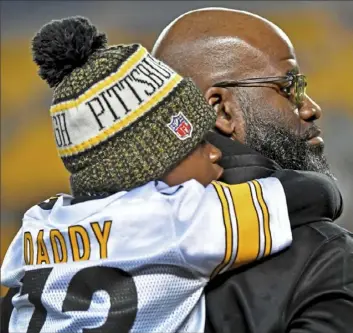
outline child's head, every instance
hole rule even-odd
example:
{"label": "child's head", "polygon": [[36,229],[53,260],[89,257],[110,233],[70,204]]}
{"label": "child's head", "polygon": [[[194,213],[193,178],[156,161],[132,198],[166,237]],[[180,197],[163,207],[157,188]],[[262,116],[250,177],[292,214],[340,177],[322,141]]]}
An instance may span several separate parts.
{"label": "child's head", "polygon": [[151,56],[143,46],[137,44],[108,46],[106,35],[101,33],[86,19],[79,16],[58,21],[53,21],[44,26],[33,39],[32,48],[34,60],[39,66],[39,74],[54,90],[53,102],[50,110],[58,152],[70,174],[71,187],[74,195],[90,195],[108,193],[131,189],[156,179],[164,179],[171,184],[178,180],[185,181],[194,177],[205,185],[217,177],[221,169],[215,166],[215,158],[211,156],[216,149],[207,144],[200,145],[207,132],[214,127],[216,115],[212,107],[208,105],[202,94],[190,79],[184,79],[169,67]]}

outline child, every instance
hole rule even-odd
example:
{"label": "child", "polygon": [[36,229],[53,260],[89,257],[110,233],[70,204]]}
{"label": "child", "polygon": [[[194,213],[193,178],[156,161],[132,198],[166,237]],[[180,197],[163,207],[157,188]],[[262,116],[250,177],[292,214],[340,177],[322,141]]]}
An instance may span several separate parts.
{"label": "child", "polygon": [[216,275],[280,251],[289,246],[292,239],[285,195],[280,181],[275,178],[261,179],[238,185],[228,185],[216,181],[223,173],[217,162],[222,154],[217,148],[204,141],[205,135],[214,127],[216,115],[191,80],[182,78],[169,67],[155,59],[139,44],[106,47],[106,35],[99,33],[85,18],[75,17],[49,23],[33,38],[34,61],[40,66],[39,74],[54,90],[53,104],[50,110],[58,152],[70,174],[72,195],[59,195],[29,209],[24,215],[22,227],[9,249],[2,267],[2,283],[10,288],[20,287],[20,291],[13,297],[14,310],[10,322],[10,332],[204,332],[205,306],[203,290],[208,281]]}

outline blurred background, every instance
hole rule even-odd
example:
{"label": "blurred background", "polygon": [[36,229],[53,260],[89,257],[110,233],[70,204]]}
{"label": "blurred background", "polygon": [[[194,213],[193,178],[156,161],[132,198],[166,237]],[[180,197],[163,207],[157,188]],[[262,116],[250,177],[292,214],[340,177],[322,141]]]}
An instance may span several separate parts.
{"label": "blurred background", "polygon": [[57,155],[49,114],[51,99],[51,91],[38,76],[30,52],[30,40],[41,26],[51,20],[74,15],[86,16],[103,31],[107,32],[110,44],[140,42],[150,49],[162,29],[176,17],[189,10],[213,6],[247,10],[263,16],[277,24],[288,34],[294,45],[302,72],[307,74],[309,82],[308,92],[322,107],[324,115],[320,124],[323,129],[328,159],[338,179],[345,201],[345,211],[338,223],[353,231],[353,151],[353,1],[347,1],[130,1],[1,1],[1,261],[9,244],[20,226],[22,216],[29,207],[57,193],[69,191],[68,175]]}

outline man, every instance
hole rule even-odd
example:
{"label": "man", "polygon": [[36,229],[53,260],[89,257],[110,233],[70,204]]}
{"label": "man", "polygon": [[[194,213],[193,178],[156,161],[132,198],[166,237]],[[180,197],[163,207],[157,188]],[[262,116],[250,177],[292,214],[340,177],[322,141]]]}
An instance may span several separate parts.
{"label": "man", "polygon": [[[193,79],[203,91],[206,99],[216,109],[218,116],[216,128],[223,136],[214,134],[209,140],[223,151],[224,182],[235,183],[270,174],[281,167],[295,169],[316,171],[333,177],[323,152],[324,144],[315,122],[321,115],[321,108],[305,94],[306,80],[299,70],[292,44],[284,32],[272,23],[251,13],[225,9],[210,8],[190,12],[176,19],[163,32],[154,46],[153,54],[172,67],[182,75]],[[292,247],[283,254],[237,272],[221,277],[210,283],[207,293],[207,332],[296,332],[338,333],[353,332],[353,238],[349,232],[329,222],[334,219],[330,214],[318,212],[314,208],[309,214],[303,214],[303,221],[312,221],[311,225],[301,226],[294,230]],[[244,146],[242,152],[235,154],[235,148],[239,149],[240,144],[227,138],[235,139],[259,152],[262,156]],[[300,201],[300,195],[287,198],[289,206],[291,201]]]}

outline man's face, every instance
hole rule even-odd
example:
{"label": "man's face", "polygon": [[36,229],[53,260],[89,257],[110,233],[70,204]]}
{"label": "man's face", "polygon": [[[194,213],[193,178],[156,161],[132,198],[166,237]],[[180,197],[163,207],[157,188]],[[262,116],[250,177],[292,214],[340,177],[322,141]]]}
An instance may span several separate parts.
{"label": "man's face", "polygon": [[[244,121],[244,143],[269,158],[275,161],[284,168],[320,172],[333,177],[324,154],[324,143],[320,135],[321,131],[314,122],[321,117],[321,108],[306,94],[301,104],[295,103],[295,88],[285,90],[290,92],[289,96],[283,92],[282,85],[272,84],[267,84],[256,87],[243,87],[233,89],[232,98],[236,99],[243,115]],[[261,77],[272,76],[284,76],[289,73],[298,74],[299,72],[294,59],[288,59],[278,63],[268,74],[262,74]]]}

